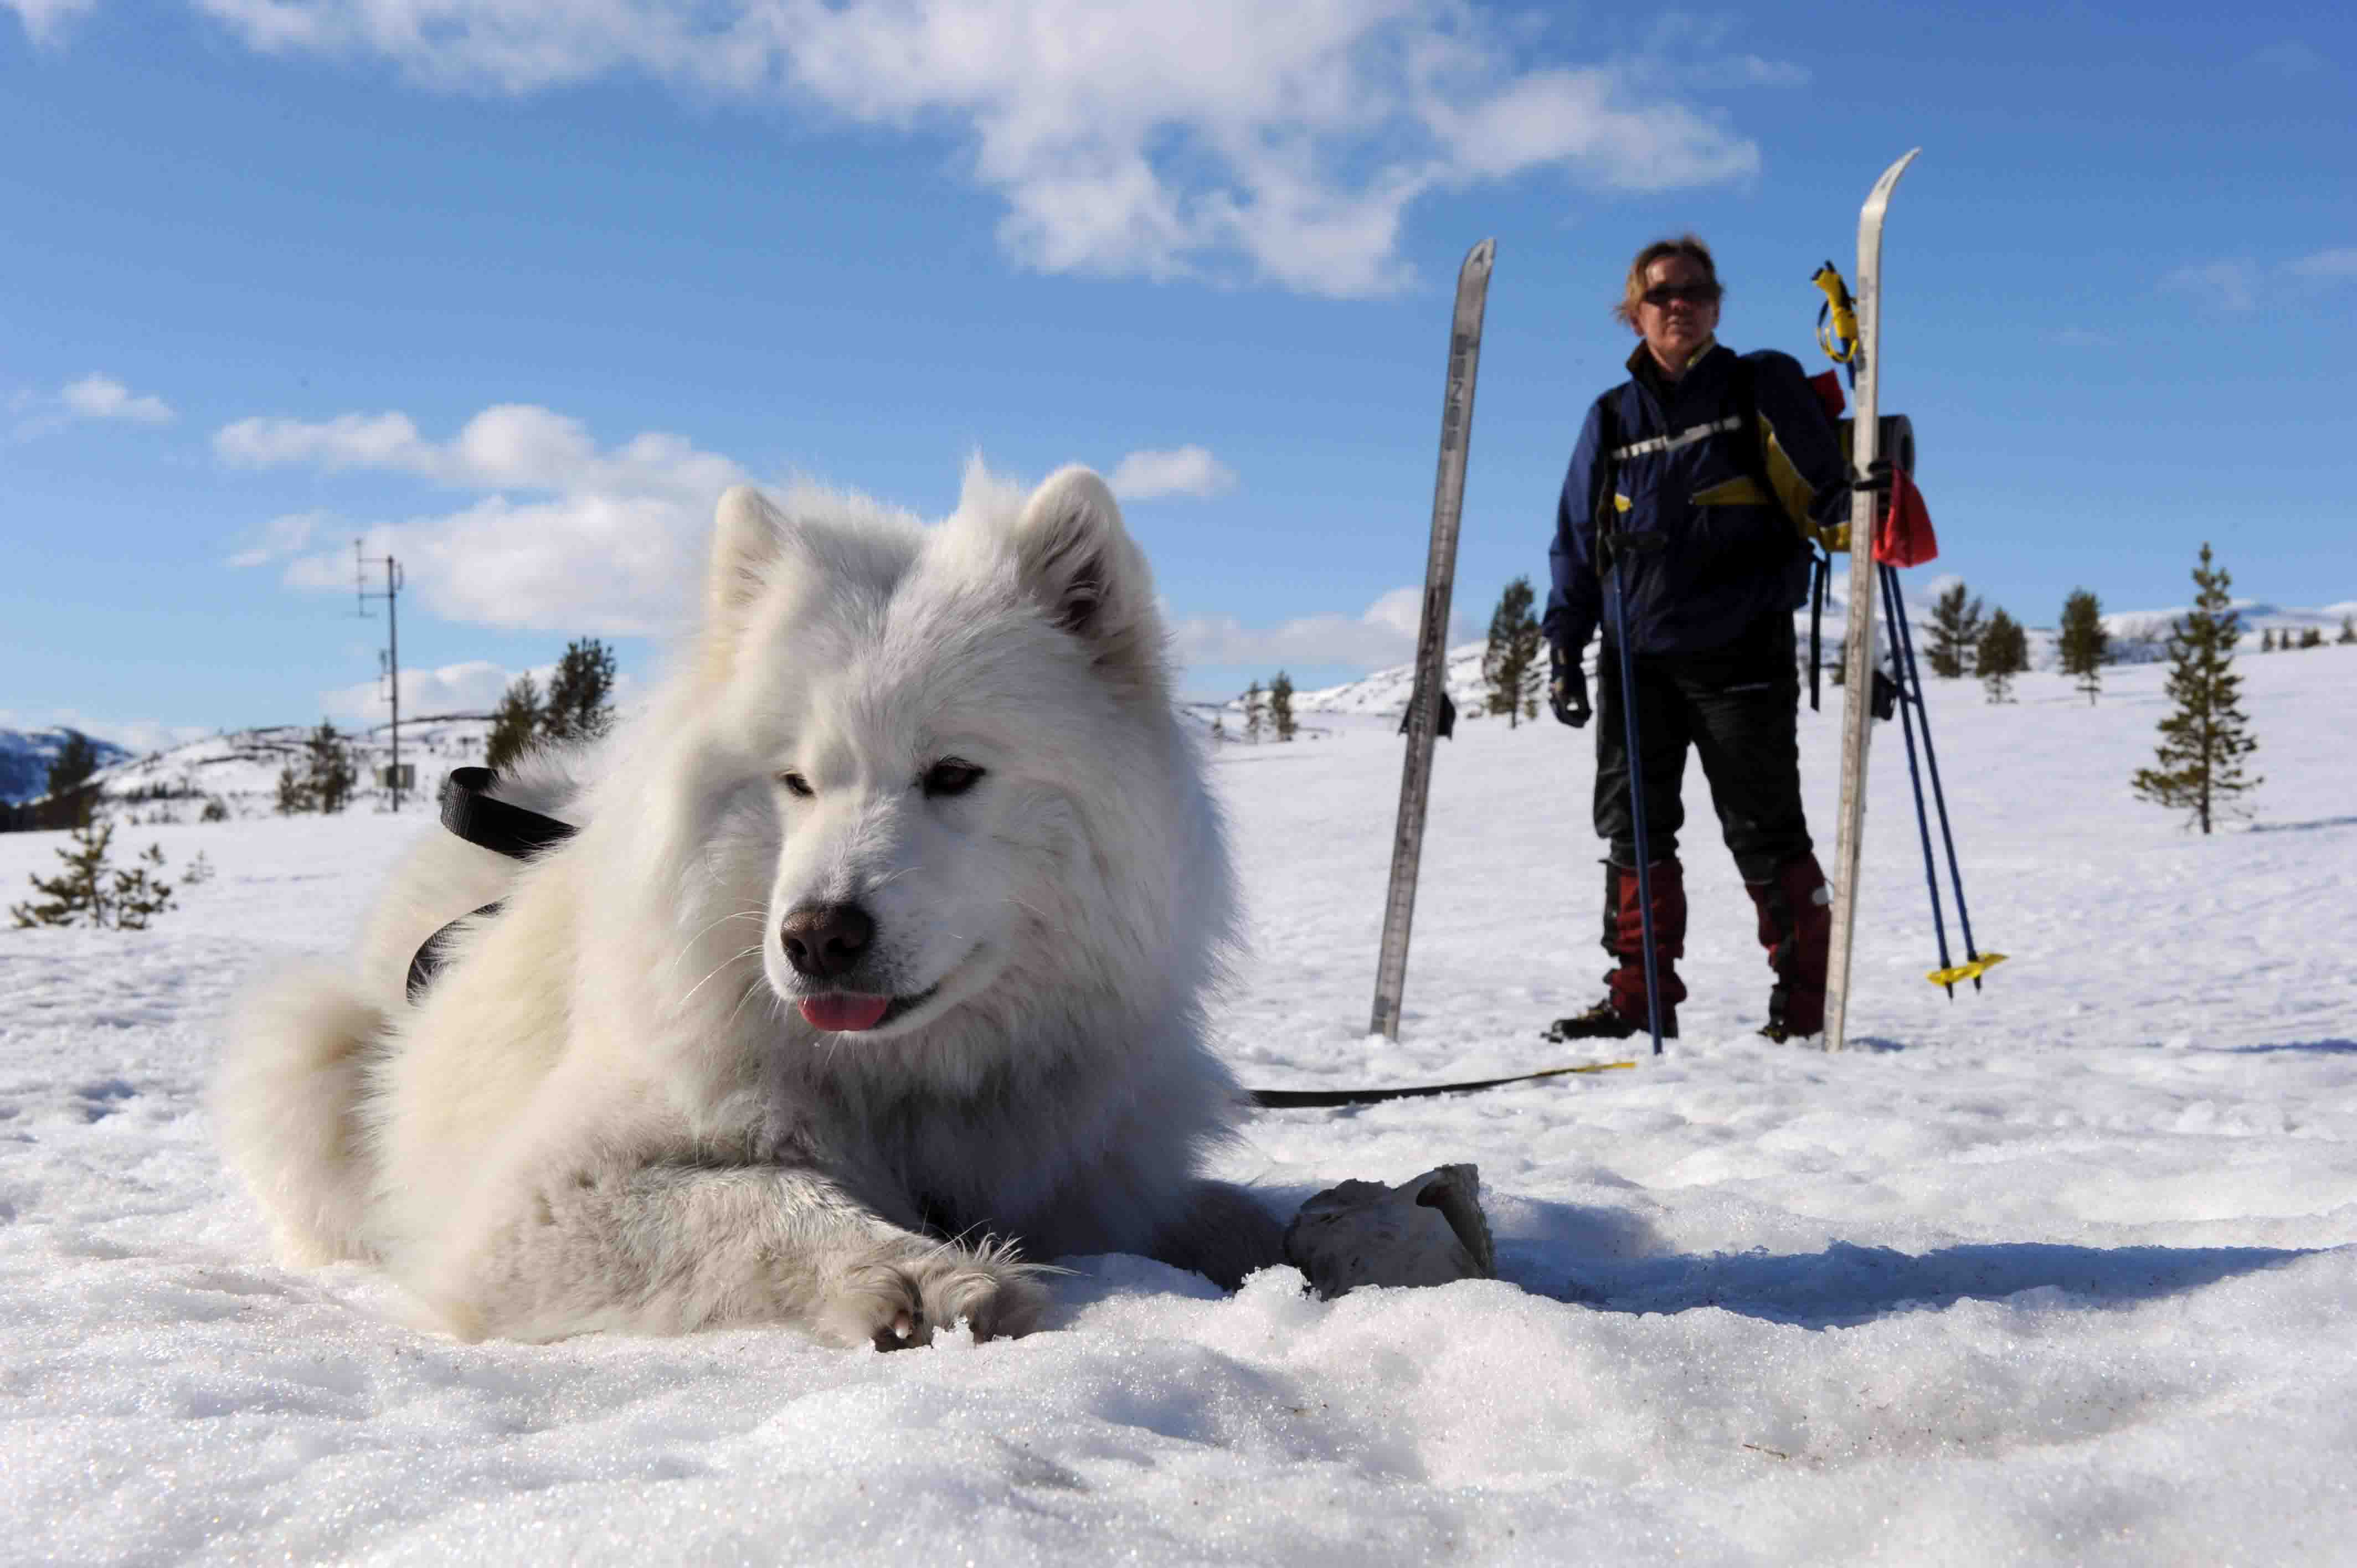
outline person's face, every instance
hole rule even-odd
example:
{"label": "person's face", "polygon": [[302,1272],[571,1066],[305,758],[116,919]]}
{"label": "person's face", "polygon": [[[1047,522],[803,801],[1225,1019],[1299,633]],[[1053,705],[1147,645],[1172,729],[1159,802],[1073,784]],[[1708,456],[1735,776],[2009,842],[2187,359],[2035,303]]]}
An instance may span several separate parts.
{"label": "person's face", "polygon": [[1692,355],[1714,332],[1719,317],[1718,291],[1706,272],[1689,256],[1674,254],[1655,259],[1645,271],[1645,291],[1637,309],[1635,327],[1658,361],[1682,371]]}

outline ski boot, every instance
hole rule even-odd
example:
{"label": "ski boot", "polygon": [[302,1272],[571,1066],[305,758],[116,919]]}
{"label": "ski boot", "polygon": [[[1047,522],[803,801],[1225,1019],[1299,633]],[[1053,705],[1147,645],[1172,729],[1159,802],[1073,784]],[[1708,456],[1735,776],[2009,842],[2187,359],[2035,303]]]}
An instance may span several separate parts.
{"label": "ski boot", "polygon": [[1770,995],[1768,1022],[1756,1032],[1761,1037],[1779,1044],[1817,1036],[1824,1029],[1824,990],[1831,927],[1831,889],[1813,854],[1807,853],[1782,865],[1765,881],[1745,883],[1759,912],[1759,935],[1776,979]]}
{"label": "ski boot", "polygon": [[[1639,878],[1635,869],[1607,864],[1603,937],[1604,950],[1620,961],[1606,976],[1609,995],[1584,1012],[1554,1021],[1544,1037],[1557,1042],[1594,1038],[1622,1039],[1649,1032]],[[1676,1004],[1685,999],[1686,991],[1674,966],[1683,952],[1686,911],[1680,862],[1668,858],[1651,865],[1656,971],[1661,988],[1661,1023],[1663,1038],[1677,1037]]]}

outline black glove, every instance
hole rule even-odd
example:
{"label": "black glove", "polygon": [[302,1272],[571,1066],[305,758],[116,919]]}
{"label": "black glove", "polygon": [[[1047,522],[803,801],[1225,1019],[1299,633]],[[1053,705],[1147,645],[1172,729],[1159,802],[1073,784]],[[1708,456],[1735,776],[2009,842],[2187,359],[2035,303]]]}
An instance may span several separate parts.
{"label": "black glove", "polygon": [[1592,714],[1584,672],[1577,656],[1567,652],[1561,646],[1550,643],[1550,705],[1555,717],[1560,723],[1575,728],[1584,727]]}
{"label": "black glove", "polygon": [[1874,495],[1874,513],[1878,517],[1888,512],[1893,483],[1893,467],[1889,456],[1878,456],[1869,464],[1865,475],[1853,482],[1851,489],[1857,492],[1869,492]]}

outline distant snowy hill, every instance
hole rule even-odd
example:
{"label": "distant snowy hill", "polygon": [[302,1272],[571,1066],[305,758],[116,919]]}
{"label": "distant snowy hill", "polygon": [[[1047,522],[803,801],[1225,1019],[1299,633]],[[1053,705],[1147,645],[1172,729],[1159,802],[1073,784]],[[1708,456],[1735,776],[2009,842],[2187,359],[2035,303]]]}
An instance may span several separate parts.
{"label": "distant snowy hill", "polygon": [[[274,811],[280,768],[302,757],[312,725],[275,725],[227,732],[107,768],[97,776],[101,795],[111,804],[148,819],[182,820],[206,798],[218,798],[238,817]],[[449,768],[481,762],[490,725],[488,714],[453,714],[404,720],[400,735],[400,760],[412,770],[420,802],[430,801],[443,774]],[[388,798],[379,779],[393,750],[390,725],[346,736],[361,777],[361,802],[382,808]]]}
{"label": "distant snowy hill", "polygon": [[[1297,714],[1394,715],[1404,713],[1413,687],[1414,665],[1407,662],[1335,686],[1296,693],[1292,703]],[[2345,621],[2357,619],[2357,600],[2310,608],[2296,608],[2253,601],[2236,601],[2244,635],[2237,652],[2255,656],[2262,631],[2299,635],[2315,628],[2330,644]],[[2111,613],[2102,618],[2112,637],[2115,662],[2136,663],[2160,660],[2170,624],[2186,607]],[[1480,668],[1485,644],[1478,641],[1456,645],[1448,653],[1447,685],[1462,715],[1476,715],[1485,696]],[[1836,575],[1828,594],[1821,626],[1824,657],[1830,664],[1837,656],[1845,637],[1847,613],[1845,578]],[[2030,664],[2035,671],[2059,668],[2056,628],[2027,628]],[[1929,631],[1932,594],[1917,586],[1910,593],[1906,607],[1920,658]],[[1796,639],[1805,643],[1810,612],[1795,611]],[[1598,645],[1589,643],[1587,665],[1592,676]],[[1225,704],[1227,711],[1241,711],[1240,696]]]}
{"label": "distant snowy hill", "polygon": [[[70,731],[61,727],[28,732],[0,728],[0,804],[18,804],[45,795],[50,767],[67,741]],[[90,737],[102,768],[128,759],[135,754],[113,743]]]}

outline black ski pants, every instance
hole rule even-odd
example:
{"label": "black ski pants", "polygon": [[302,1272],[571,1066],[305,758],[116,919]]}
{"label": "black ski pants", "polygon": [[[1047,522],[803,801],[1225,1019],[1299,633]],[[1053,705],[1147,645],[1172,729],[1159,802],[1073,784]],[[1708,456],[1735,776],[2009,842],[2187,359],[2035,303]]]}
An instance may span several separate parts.
{"label": "black ski pants", "polygon": [[[1767,883],[1781,865],[1813,850],[1801,798],[1797,745],[1798,676],[1791,617],[1773,613],[1760,618],[1732,642],[1701,652],[1637,655],[1634,674],[1649,852],[1655,862],[1674,857],[1683,820],[1682,784],[1689,747],[1698,754],[1727,846],[1747,883]],[[1618,647],[1606,637],[1597,676],[1595,825],[1616,865],[1635,867],[1637,852],[1629,789],[1628,739]]]}

